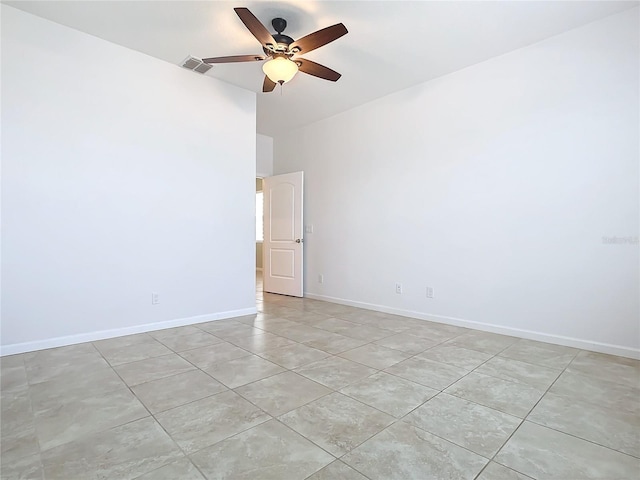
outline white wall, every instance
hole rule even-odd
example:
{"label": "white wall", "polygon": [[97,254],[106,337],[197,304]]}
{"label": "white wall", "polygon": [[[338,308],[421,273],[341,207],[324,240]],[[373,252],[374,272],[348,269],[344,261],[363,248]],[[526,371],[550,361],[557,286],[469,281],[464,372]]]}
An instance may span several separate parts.
{"label": "white wall", "polygon": [[259,177],[267,177],[273,175],[273,138],[262,134],[257,134],[256,157],[256,175]]}
{"label": "white wall", "polygon": [[[438,79],[410,88],[275,139],[275,173],[305,170],[305,223],[314,225],[314,233],[305,235],[306,289],[309,296],[543,340],[633,356],[639,355],[640,332],[638,244],[603,245],[602,237],[638,236],[639,206],[639,87],[638,12],[637,8]],[[403,282],[404,294],[396,295],[394,282]],[[435,288],[435,299],[426,298],[426,286]],[[324,274],[324,285],[316,283],[319,273]]]}
{"label": "white wall", "polygon": [[[10,353],[217,318],[255,311],[254,257],[255,94],[2,5],[2,354]],[[159,292],[160,304],[151,306],[151,292]]]}

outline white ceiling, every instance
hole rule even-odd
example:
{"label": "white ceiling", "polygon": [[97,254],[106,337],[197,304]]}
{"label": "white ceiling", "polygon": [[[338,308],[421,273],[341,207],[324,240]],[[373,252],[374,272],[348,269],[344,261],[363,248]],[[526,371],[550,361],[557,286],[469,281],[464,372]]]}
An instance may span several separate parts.
{"label": "white ceiling", "polygon": [[[300,73],[289,83],[269,94],[257,93],[257,132],[272,136],[333,115],[385,95],[511,51],[598,19],[640,5],[637,1],[301,1],[250,1],[246,2],[206,1],[7,1],[3,3],[177,65],[188,55],[203,57],[261,53],[261,47],[235,14],[233,7],[246,6],[272,31],[270,22],[273,17],[283,17],[288,21],[287,34],[295,39],[321,28],[340,22],[344,23],[350,33],[336,41],[310,53],[305,57],[339,71],[343,76],[336,84]],[[256,92],[261,92],[263,77],[260,62],[217,65],[205,74]]]}

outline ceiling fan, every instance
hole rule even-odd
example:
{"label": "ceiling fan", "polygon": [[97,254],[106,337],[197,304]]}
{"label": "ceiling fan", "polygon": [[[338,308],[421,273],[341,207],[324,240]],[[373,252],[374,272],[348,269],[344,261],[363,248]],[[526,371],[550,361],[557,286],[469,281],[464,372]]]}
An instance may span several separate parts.
{"label": "ceiling fan", "polygon": [[341,74],[329,68],[298,56],[309,52],[333,41],[348,33],[346,27],[341,23],[322,29],[296,40],[282,33],[287,25],[286,19],[278,18],[272,19],[272,26],[277,33],[271,34],[263,24],[246,8],[239,7],[233,9],[247,28],[262,45],[264,55],[242,55],[206,58],[201,61],[210,64],[261,61],[269,59],[262,67],[265,74],[262,92],[271,92],[277,84],[282,84],[291,80],[298,71],[334,82],[340,78]]}

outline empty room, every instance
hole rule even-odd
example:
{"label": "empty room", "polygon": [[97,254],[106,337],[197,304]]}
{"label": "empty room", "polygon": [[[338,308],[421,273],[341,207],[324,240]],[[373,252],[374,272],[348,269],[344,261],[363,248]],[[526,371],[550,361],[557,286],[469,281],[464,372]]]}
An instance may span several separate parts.
{"label": "empty room", "polygon": [[1,1],[0,472],[1,480],[409,480],[640,480],[640,1],[250,1]]}

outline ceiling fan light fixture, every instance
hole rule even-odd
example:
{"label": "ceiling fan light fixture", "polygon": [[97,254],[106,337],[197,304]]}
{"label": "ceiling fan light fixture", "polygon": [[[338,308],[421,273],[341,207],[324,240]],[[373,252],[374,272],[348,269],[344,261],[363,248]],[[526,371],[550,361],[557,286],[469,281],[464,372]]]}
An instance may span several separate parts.
{"label": "ceiling fan light fixture", "polygon": [[262,68],[264,73],[275,83],[287,83],[295,76],[298,71],[298,65],[292,61],[284,57],[276,57],[266,62]]}

